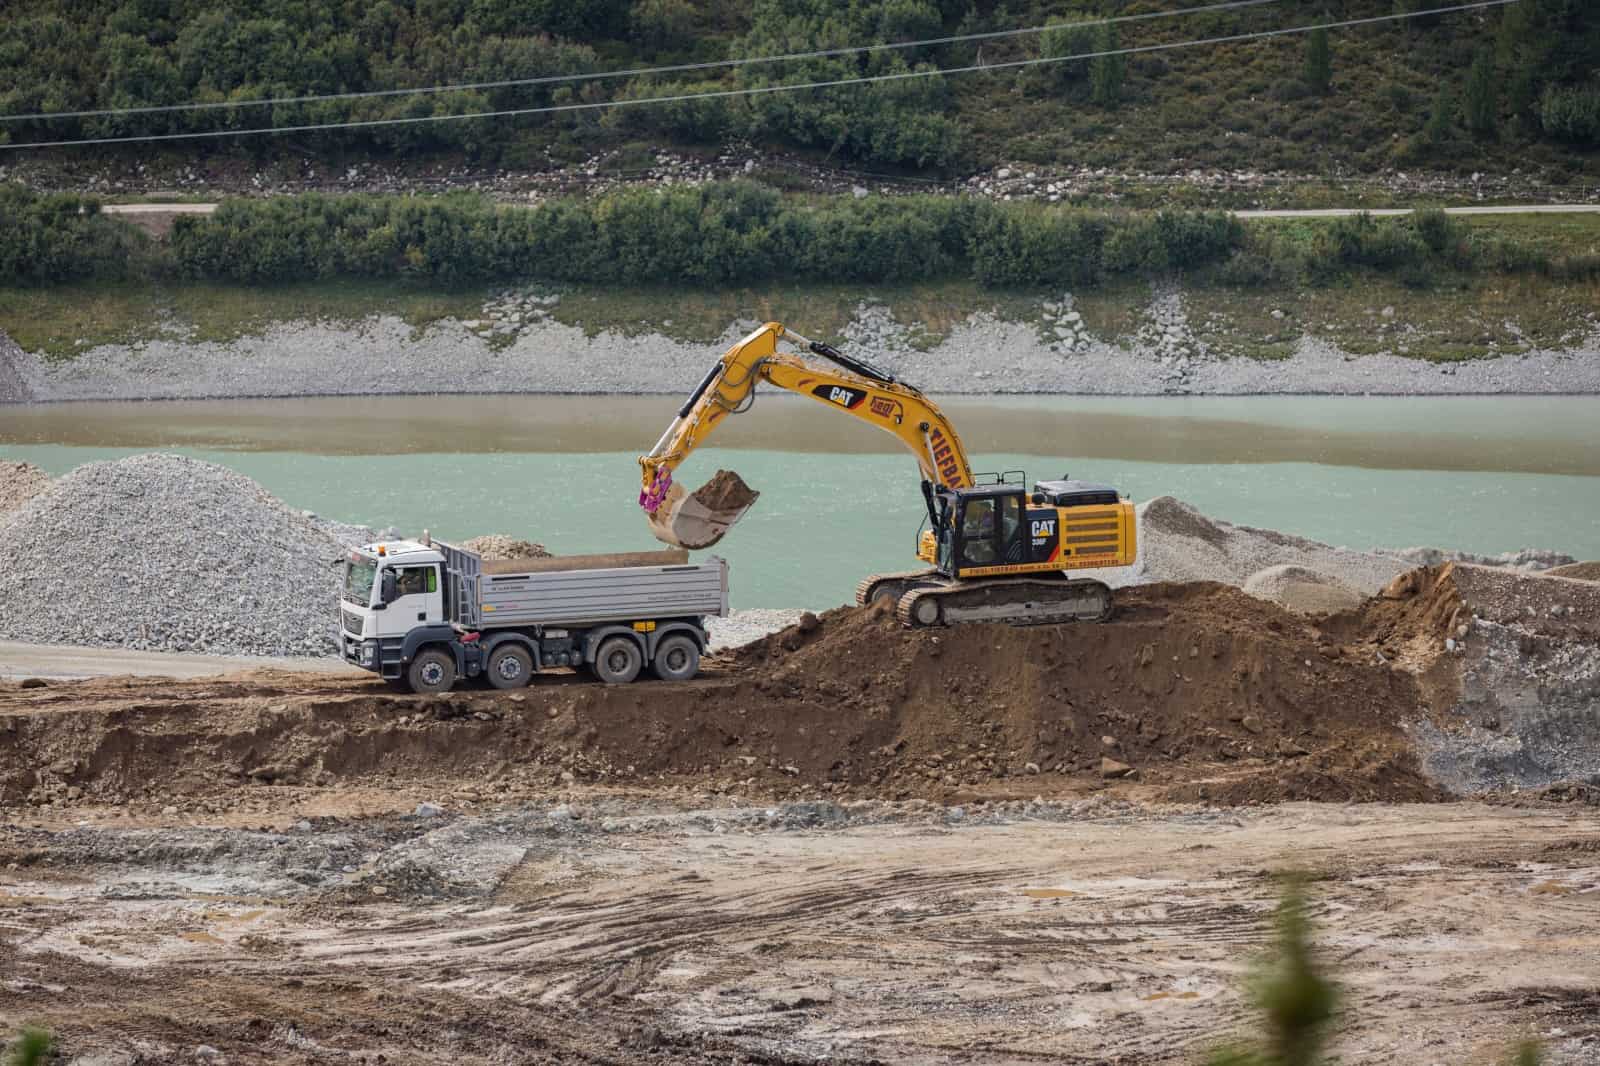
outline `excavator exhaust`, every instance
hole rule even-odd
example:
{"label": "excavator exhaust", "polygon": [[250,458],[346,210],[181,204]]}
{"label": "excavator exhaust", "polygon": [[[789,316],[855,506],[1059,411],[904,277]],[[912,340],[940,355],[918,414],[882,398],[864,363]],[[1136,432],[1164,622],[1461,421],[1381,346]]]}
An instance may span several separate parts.
{"label": "excavator exhaust", "polygon": [[641,493],[639,502],[646,512],[648,524],[654,536],[666,544],[692,550],[704,549],[715,545],[758,499],[759,493],[748,486],[736,472],[721,469],[703,486],[691,493],[672,480],[671,470],[659,467],[650,487]]}

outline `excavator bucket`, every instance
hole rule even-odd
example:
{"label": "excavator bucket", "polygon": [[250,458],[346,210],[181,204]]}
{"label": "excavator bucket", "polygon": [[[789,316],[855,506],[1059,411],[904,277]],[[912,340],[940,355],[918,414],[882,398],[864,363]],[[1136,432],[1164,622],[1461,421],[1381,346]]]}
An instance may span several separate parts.
{"label": "excavator bucket", "polygon": [[646,508],[648,521],[654,535],[664,543],[692,550],[708,548],[716,544],[759,497],[735,472],[719,470],[710,481],[690,494],[681,484],[671,483],[654,509]]}

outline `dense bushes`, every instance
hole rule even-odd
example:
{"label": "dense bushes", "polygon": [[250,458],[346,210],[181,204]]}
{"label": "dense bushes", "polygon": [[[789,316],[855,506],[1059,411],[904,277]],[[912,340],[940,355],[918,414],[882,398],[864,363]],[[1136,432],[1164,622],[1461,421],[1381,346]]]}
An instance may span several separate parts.
{"label": "dense bushes", "polygon": [[95,277],[108,278],[121,277],[134,266],[139,239],[125,224],[101,215],[96,200],[70,195],[42,195],[17,184],[0,184],[0,282],[35,284]]}
{"label": "dense bushes", "polygon": [[1169,213],[1146,217],[991,204],[967,198],[841,199],[814,204],[789,202],[773,191],[743,182],[684,189],[628,191],[593,200],[561,200],[537,209],[499,208],[476,198],[437,199],[309,196],[228,203],[212,216],[180,218],[171,240],[174,266],[184,277],[263,282],[342,276],[420,276],[448,283],[515,277],[581,282],[728,284],[773,279],[894,283],[969,274],[987,286],[1087,285],[1113,275],[1153,275],[1219,261],[1242,240],[1239,224],[1224,216]]}
{"label": "dense bushes", "polygon": [[38,195],[19,186],[0,186],[0,282],[44,283],[90,277],[144,277],[165,271],[189,279],[259,284],[334,278],[415,278],[448,286],[518,278],[614,285],[643,284],[735,285],[767,281],[903,283],[967,276],[987,287],[1084,287],[1123,277],[1152,279],[1197,270],[1225,284],[1245,286],[1331,284],[1364,270],[1391,273],[1409,285],[1430,286],[1454,271],[1539,272],[1566,279],[1600,276],[1600,255],[1552,256],[1535,247],[1474,230],[1440,211],[1380,219],[1365,216],[1246,227],[1229,215],[1197,212],[1113,213],[945,196],[792,199],[749,181],[655,190],[633,189],[598,198],[558,200],[537,208],[507,207],[464,193],[441,198],[309,195],[225,202],[214,215],[177,218],[168,246],[155,245],[78,197]]}

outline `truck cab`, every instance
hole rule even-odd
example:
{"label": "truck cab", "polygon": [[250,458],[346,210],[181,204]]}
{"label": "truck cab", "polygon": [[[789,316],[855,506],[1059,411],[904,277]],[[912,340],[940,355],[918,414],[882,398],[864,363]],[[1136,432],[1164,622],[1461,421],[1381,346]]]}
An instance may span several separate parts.
{"label": "truck cab", "polygon": [[376,669],[382,649],[404,644],[406,637],[419,627],[448,627],[444,598],[444,556],[433,547],[412,541],[395,541],[353,549],[345,560],[341,596],[341,652],[346,659],[368,669]]}

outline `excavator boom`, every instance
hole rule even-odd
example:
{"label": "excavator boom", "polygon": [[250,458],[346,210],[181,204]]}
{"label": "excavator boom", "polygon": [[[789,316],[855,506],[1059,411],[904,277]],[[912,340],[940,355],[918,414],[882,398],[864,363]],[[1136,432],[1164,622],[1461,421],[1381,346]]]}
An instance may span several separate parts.
{"label": "excavator boom", "polygon": [[[674,470],[730,416],[747,409],[761,380],[846,412],[895,435],[916,457],[925,485],[955,489],[973,485],[973,475],[961,441],[939,408],[919,391],[864,362],[852,358],[823,343],[810,340],[780,324],[771,321],[730,347],[687,400],[649,455],[641,457],[642,485],[639,501],[657,538],[674,546],[697,549],[713,546],[743,515],[758,496],[734,474],[724,471],[692,494],[673,478]],[[809,353],[778,350],[785,339]]]}

